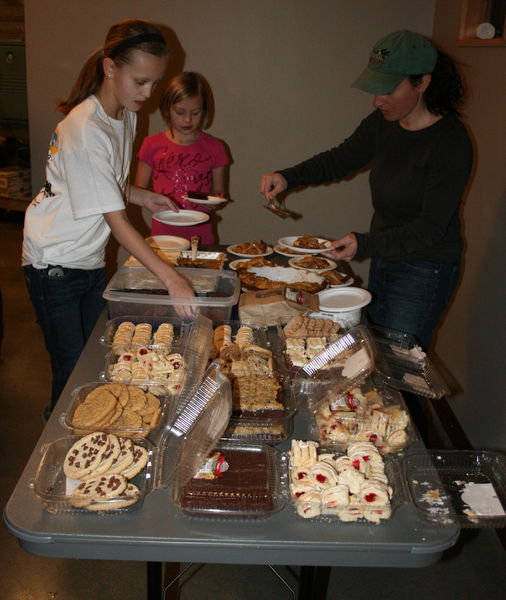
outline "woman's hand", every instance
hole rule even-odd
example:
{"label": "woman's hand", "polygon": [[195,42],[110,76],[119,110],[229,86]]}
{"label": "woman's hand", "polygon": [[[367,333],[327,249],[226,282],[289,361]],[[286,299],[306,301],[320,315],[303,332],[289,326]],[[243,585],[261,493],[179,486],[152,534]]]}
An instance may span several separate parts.
{"label": "woman's hand", "polygon": [[342,260],[349,263],[355,256],[357,249],[357,241],[356,237],[353,233],[349,233],[340,239],[332,242],[333,249],[322,253],[325,256],[337,260]]}
{"label": "woman's hand", "polygon": [[261,181],[260,192],[265,198],[270,204],[276,197],[280,193],[287,189],[287,181],[281,174],[277,173],[271,173],[263,176]]}

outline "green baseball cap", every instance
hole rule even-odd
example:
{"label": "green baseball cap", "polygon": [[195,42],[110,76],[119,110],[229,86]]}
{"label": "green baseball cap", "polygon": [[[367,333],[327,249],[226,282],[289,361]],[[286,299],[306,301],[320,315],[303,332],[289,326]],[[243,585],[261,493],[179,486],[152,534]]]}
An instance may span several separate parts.
{"label": "green baseball cap", "polygon": [[419,75],[432,72],[437,60],[437,52],[429,40],[420,34],[407,30],[401,30],[389,34],[376,42],[371,52],[368,65],[357,79],[353,82],[352,86],[372,94],[379,95],[391,93],[408,75]]}

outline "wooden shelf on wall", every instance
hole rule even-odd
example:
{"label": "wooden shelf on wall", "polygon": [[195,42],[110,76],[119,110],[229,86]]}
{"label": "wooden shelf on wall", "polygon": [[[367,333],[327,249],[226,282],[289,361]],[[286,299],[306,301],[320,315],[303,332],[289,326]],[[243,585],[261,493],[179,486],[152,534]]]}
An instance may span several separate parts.
{"label": "wooden shelf on wall", "polygon": [[[506,0],[462,0],[458,44],[462,46],[502,47],[506,45],[505,28],[505,16]],[[485,23],[492,24],[496,31],[495,36],[489,39],[478,38],[477,27]]]}

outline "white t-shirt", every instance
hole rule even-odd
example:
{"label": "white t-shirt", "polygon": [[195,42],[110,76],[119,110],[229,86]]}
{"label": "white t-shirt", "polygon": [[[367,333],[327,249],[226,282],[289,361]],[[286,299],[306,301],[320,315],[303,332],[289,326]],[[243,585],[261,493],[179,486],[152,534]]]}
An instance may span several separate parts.
{"label": "white t-shirt", "polygon": [[104,266],[105,249],[111,230],[102,214],[124,209],[123,190],[127,181],[136,124],[136,113],[124,110],[124,120],[116,120],[108,117],[97,98],[91,95],[71,111],[57,126],[51,140],[46,168],[46,183],[27,209],[25,218],[22,265],[32,264],[35,268],[44,268],[49,264],[82,269],[96,269]]}

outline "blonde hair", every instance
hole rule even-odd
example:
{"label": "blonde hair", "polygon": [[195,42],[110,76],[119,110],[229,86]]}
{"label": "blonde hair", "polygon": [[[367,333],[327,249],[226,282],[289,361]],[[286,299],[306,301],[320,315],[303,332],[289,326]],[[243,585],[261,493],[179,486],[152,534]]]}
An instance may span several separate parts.
{"label": "blonde hair", "polygon": [[118,65],[131,63],[133,50],[140,50],[159,57],[168,55],[169,50],[159,28],[151,22],[137,19],[128,19],[119,22],[111,27],[107,35],[104,45],[93,52],[86,61],[67,99],[58,102],[57,109],[66,115],[76,106],[89,96],[98,92],[104,80],[103,59],[109,57]]}
{"label": "blonde hair", "polygon": [[160,100],[160,111],[163,118],[167,125],[171,126],[170,117],[170,108],[175,104],[187,98],[194,97],[200,97],[202,100],[202,114],[200,126],[203,130],[210,125],[210,90],[208,85],[204,78],[199,74],[195,72],[183,72],[171,78]]}

